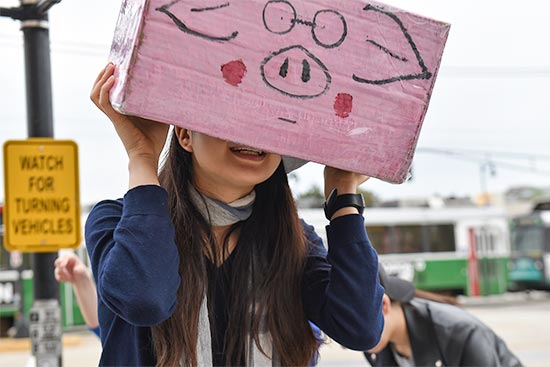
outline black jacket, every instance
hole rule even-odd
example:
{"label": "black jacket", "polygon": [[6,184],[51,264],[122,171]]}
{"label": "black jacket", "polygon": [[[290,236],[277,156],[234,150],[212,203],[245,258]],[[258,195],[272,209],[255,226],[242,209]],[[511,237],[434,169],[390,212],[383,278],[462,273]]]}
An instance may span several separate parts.
{"label": "black jacket", "polygon": [[[519,360],[507,347],[503,340],[498,337],[491,329],[476,318],[458,307],[416,298],[410,302],[402,305],[404,311],[412,349],[415,366],[493,366],[516,367],[523,366]],[[388,346],[378,354],[364,352],[365,356],[372,366],[398,366],[394,358],[392,349]]]}

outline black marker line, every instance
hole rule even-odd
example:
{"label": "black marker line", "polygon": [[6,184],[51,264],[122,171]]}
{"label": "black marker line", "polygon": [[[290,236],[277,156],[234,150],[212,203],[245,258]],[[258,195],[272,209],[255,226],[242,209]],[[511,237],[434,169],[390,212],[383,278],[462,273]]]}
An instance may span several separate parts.
{"label": "black marker line", "polygon": [[201,12],[215,10],[230,6],[230,3],[226,3],[217,6],[201,8],[193,8],[189,11],[194,12]]}
{"label": "black marker line", "polygon": [[295,18],[291,20],[293,21],[291,22],[307,26],[314,27],[314,23],[312,22],[311,22],[297,18]]}
{"label": "black marker line", "polygon": [[354,74],[352,75],[352,79],[357,82],[369,84],[380,85],[386,84],[402,80],[426,79],[430,79],[432,75],[429,71],[425,73],[403,75],[386,79],[376,80],[370,80],[359,77]]}
{"label": "black marker line", "polygon": [[396,22],[399,26],[401,30],[414,52],[418,62],[422,70],[422,74],[428,72],[428,71],[420,54],[415,43],[402,22],[395,14],[391,12],[381,8],[373,6],[369,4],[369,5],[365,6],[364,10],[372,10],[377,11],[388,16]]}
{"label": "black marker line", "polygon": [[286,78],[288,70],[288,67],[289,61],[287,57],[281,66],[279,71],[279,75],[284,78]]}
{"label": "black marker line", "polygon": [[[285,34],[290,32],[294,27],[296,23],[295,21],[297,17],[297,14],[295,9],[291,3],[289,1],[285,0],[269,0],[264,7],[262,14],[262,20],[265,28],[270,32],[276,34]],[[290,22],[290,26],[287,30],[276,32],[278,31],[274,31],[268,26],[266,18],[266,12],[268,5],[272,4],[273,3],[283,3],[289,6],[292,11],[292,19]]]}
{"label": "black marker line", "polygon": [[402,57],[392,52],[388,49],[375,41],[374,40],[366,39],[366,42],[368,42],[374,45],[384,52],[388,54],[392,57],[396,59],[400,60],[404,62],[408,62],[408,59],[404,57]]}
{"label": "black marker line", "polygon": [[357,82],[369,84],[380,85],[386,84],[402,80],[425,79],[430,79],[433,74],[429,72],[413,40],[408,31],[400,19],[393,13],[387,10],[369,4],[364,7],[364,11],[372,10],[387,16],[397,23],[408,42],[415,55],[419,65],[421,68],[421,73],[415,74],[402,75],[385,79],[375,80],[364,79],[353,74],[352,79]]}
{"label": "black marker line", "polygon": [[[305,99],[310,99],[318,97],[326,93],[330,88],[332,81],[332,77],[327,68],[322,62],[322,61],[301,45],[295,45],[286,47],[274,52],[269,55],[261,62],[260,69],[262,79],[267,86],[277,91],[286,96],[294,98]],[[282,89],[277,87],[270,83],[265,74],[265,65],[274,57],[289,51],[296,48],[302,51],[312,60],[318,65],[323,72],[325,76],[326,80],[326,84],[322,92],[312,95],[303,95],[293,94],[286,91]]]}
{"label": "black marker line", "polygon": [[294,120],[287,119],[285,118],[279,117],[278,119],[285,122],[296,124],[297,122]]}
{"label": "black marker line", "polygon": [[212,41],[220,42],[227,41],[233,39],[238,35],[238,31],[233,32],[230,36],[218,37],[205,34],[191,29],[186,26],[183,22],[167,9],[171,4],[168,4],[161,7],[155,9],[155,10],[165,14],[174,22],[179,29],[185,33],[202,38]]}
{"label": "black marker line", "polygon": [[[347,36],[347,23],[343,15],[336,11],[328,9],[322,10],[317,12],[314,16],[313,21],[313,25],[311,30],[312,36],[317,45],[329,49],[334,48],[339,46],[343,43]],[[340,18],[343,26],[342,34],[340,38],[337,42],[330,44],[326,44],[320,41],[316,34],[316,29],[319,28],[323,29],[325,27],[318,27],[317,22],[317,17],[324,13],[332,13],[336,15]]]}
{"label": "black marker line", "polygon": [[302,74],[301,78],[302,82],[307,83],[311,79],[310,70],[310,65],[306,59],[303,59],[302,64]]}

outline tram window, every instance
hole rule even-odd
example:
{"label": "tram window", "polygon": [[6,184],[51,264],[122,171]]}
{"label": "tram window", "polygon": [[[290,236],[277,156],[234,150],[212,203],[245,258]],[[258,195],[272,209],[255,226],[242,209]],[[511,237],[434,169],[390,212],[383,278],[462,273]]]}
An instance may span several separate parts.
{"label": "tram window", "polygon": [[514,251],[522,253],[530,251],[542,251],[544,243],[544,228],[538,227],[528,226],[530,227],[517,227],[512,234],[512,248]]}
{"label": "tram window", "polygon": [[396,253],[411,253],[424,252],[423,247],[423,235],[422,226],[418,225],[412,225],[408,226],[398,226],[394,227]]}
{"label": "tram window", "polygon": [[366,226],[368,236],[373,246],[376,250],[378,254],[383,254],[392,253],[390,227],[384,226]]}
{"label": "tram window", "polygon": [[454,228],[452,224],[447,224],[445,225],[431,225],[427,226],[429,246],[429,251],[434,252],[454,252],[456,248],[454,233]]}

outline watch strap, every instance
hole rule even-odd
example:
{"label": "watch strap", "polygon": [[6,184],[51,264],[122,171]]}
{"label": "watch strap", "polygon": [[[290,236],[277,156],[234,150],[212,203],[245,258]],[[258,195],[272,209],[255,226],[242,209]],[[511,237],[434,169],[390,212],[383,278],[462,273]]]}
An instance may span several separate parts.
{"label": "watch strap", "polygon": [[337,210],[347,207],[352,207],[356,208],[359,212],[359,214],[362,214],[364,210],[365,204],[363,196],[360,194],[344,194],[338,195],[336,190],[332,191],[324,205],[325,215],[329,221]]}

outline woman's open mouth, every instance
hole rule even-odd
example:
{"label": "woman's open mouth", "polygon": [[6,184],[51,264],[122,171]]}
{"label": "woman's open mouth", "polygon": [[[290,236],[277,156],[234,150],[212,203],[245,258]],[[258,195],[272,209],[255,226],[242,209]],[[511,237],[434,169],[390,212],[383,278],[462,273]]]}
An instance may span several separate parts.
{"label": "woman's open mouth", "polygon": [[239,154],[255,156],[260,157],[265,155],[265,152],[260,150],[248,147],[234,147],[230,148],[231,151]]}

